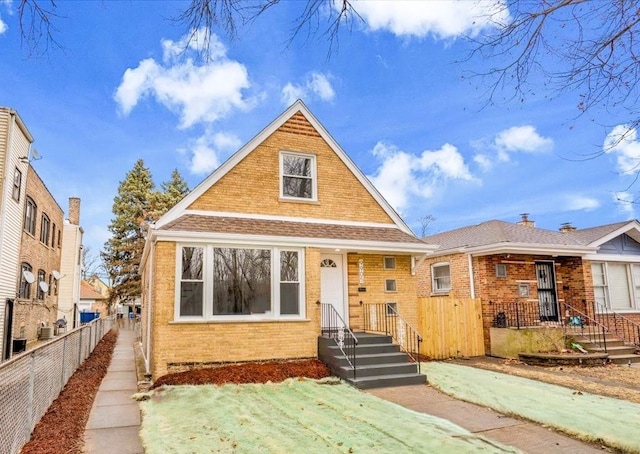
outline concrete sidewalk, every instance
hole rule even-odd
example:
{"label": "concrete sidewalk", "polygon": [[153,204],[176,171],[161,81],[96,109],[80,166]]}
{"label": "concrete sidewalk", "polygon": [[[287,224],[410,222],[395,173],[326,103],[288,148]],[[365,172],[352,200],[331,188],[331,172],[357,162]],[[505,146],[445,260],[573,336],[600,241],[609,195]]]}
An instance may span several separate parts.
{"label": "concrete sidewalk", "polygon": [[427,385],[413,385],[409,386],[373,389],[366,392],[415,411],[425,413],[448,420],[468,430],[473,433],[503,444],[517,448],[527,453],[573,453],[578,454],[603,453],[602,449],[554,431],[537,424],[513,418],[483,407],[455,399]]}
{"label": "concrete sidewalk", "polygon": [[144,451],[139,435],[141,420],[138,402],[130,397],[138,391],[134,346],[137,333],[132,329],[133,325],[120,327],[118,337],[111,363],[96,396],[85,431],[83,452],[97,454],[142,454]]}

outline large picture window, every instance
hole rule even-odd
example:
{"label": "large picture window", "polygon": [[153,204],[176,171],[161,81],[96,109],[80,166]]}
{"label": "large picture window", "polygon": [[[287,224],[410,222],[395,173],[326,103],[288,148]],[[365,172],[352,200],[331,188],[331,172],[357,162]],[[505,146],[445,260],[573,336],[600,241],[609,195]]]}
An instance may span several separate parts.
{"label": "large picture window", "polygon": [[617,311],[636,311],[640,310],[640,265],[622,262],[593,262],[591,265],[595,301],[601,306]]}
{"label": "large picture window", "polygon": [[288,198],[312,200],[317,200],[316,187],[316,165],[315,156],[295,153],[282,152],[280,156],[281,190],[281,197]]}
{"label": "large picture window", "polygon": [[207,245],[197,246],[185,245],[179,247],[179,293],[177,297],[176,317],[191,319],[195,317],[202,319],[223,320],[237,318],[292,318],[304,316],[302,268],[302,251],[274,248],[219,247],[215,245]]}
{"label": "large picture window", "polygon": [[271,251],[259,249],[214,248],[213,283],[213,315],[234,315],[265,314],[271,312]]}

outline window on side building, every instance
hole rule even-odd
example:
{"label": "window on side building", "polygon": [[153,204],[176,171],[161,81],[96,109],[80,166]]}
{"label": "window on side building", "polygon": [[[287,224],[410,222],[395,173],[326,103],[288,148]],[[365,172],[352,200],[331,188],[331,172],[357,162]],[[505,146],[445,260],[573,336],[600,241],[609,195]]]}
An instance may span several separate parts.
{"label": "window on side building", "polygon": [[442,293],[447,292],[451,290],[450,263],[437,263],[432,266],[432,289],[434,293]]}

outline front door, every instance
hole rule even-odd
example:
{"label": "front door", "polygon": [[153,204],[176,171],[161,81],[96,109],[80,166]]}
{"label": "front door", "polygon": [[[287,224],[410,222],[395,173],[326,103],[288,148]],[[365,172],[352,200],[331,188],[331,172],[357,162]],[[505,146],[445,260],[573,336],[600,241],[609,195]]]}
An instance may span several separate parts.
{"label": "front door", "polygon": [[540,321],[559,321],[555,282],[556,282],[553,262],[536,262],[537,288],[540,311]]}
{"label": "front door", "polygon": [[[344,322],[348,327],[348,314],[346,307],[344,288],[343,256],[338,254],[322,254],[320,266],[321,292],[321,302],[329,304],[333,306]],[[329,314],[323,311],[322,327],[326,327],[330,326]]]}

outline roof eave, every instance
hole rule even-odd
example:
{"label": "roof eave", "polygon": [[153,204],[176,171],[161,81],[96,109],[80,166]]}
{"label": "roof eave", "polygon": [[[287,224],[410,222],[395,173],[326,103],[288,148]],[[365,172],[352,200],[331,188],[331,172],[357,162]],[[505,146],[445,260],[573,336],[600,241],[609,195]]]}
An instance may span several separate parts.
{"label": "roof eave", "polygon": [[176,242],[217,242],[253,246],[261,246],[267,244],[275,244],[293,247],[313,247],[329,249],[339,249],[347,251],[378,252],[392,252],[421,255],[432,254],[438,246],[427,244],[396,242],[341,239],[305,237],[297,237],[266,235],[256,235],[204,232],[172,231],[154,230],[152,234],[153,238],[160,241],[164,240]]}
{"label": "roof eave", "polygon": [[481,256],[501,254],[521,254],[538,255],[561,256],[577,256],[582,257],[596,252],[598,248],[594,246],[554,245],[528,244],[526,243],[501,243],[471,247],[461,247],[439,250],[432,255],[436,256],[440,256],[458,253],[464,253],[476,256]]}

